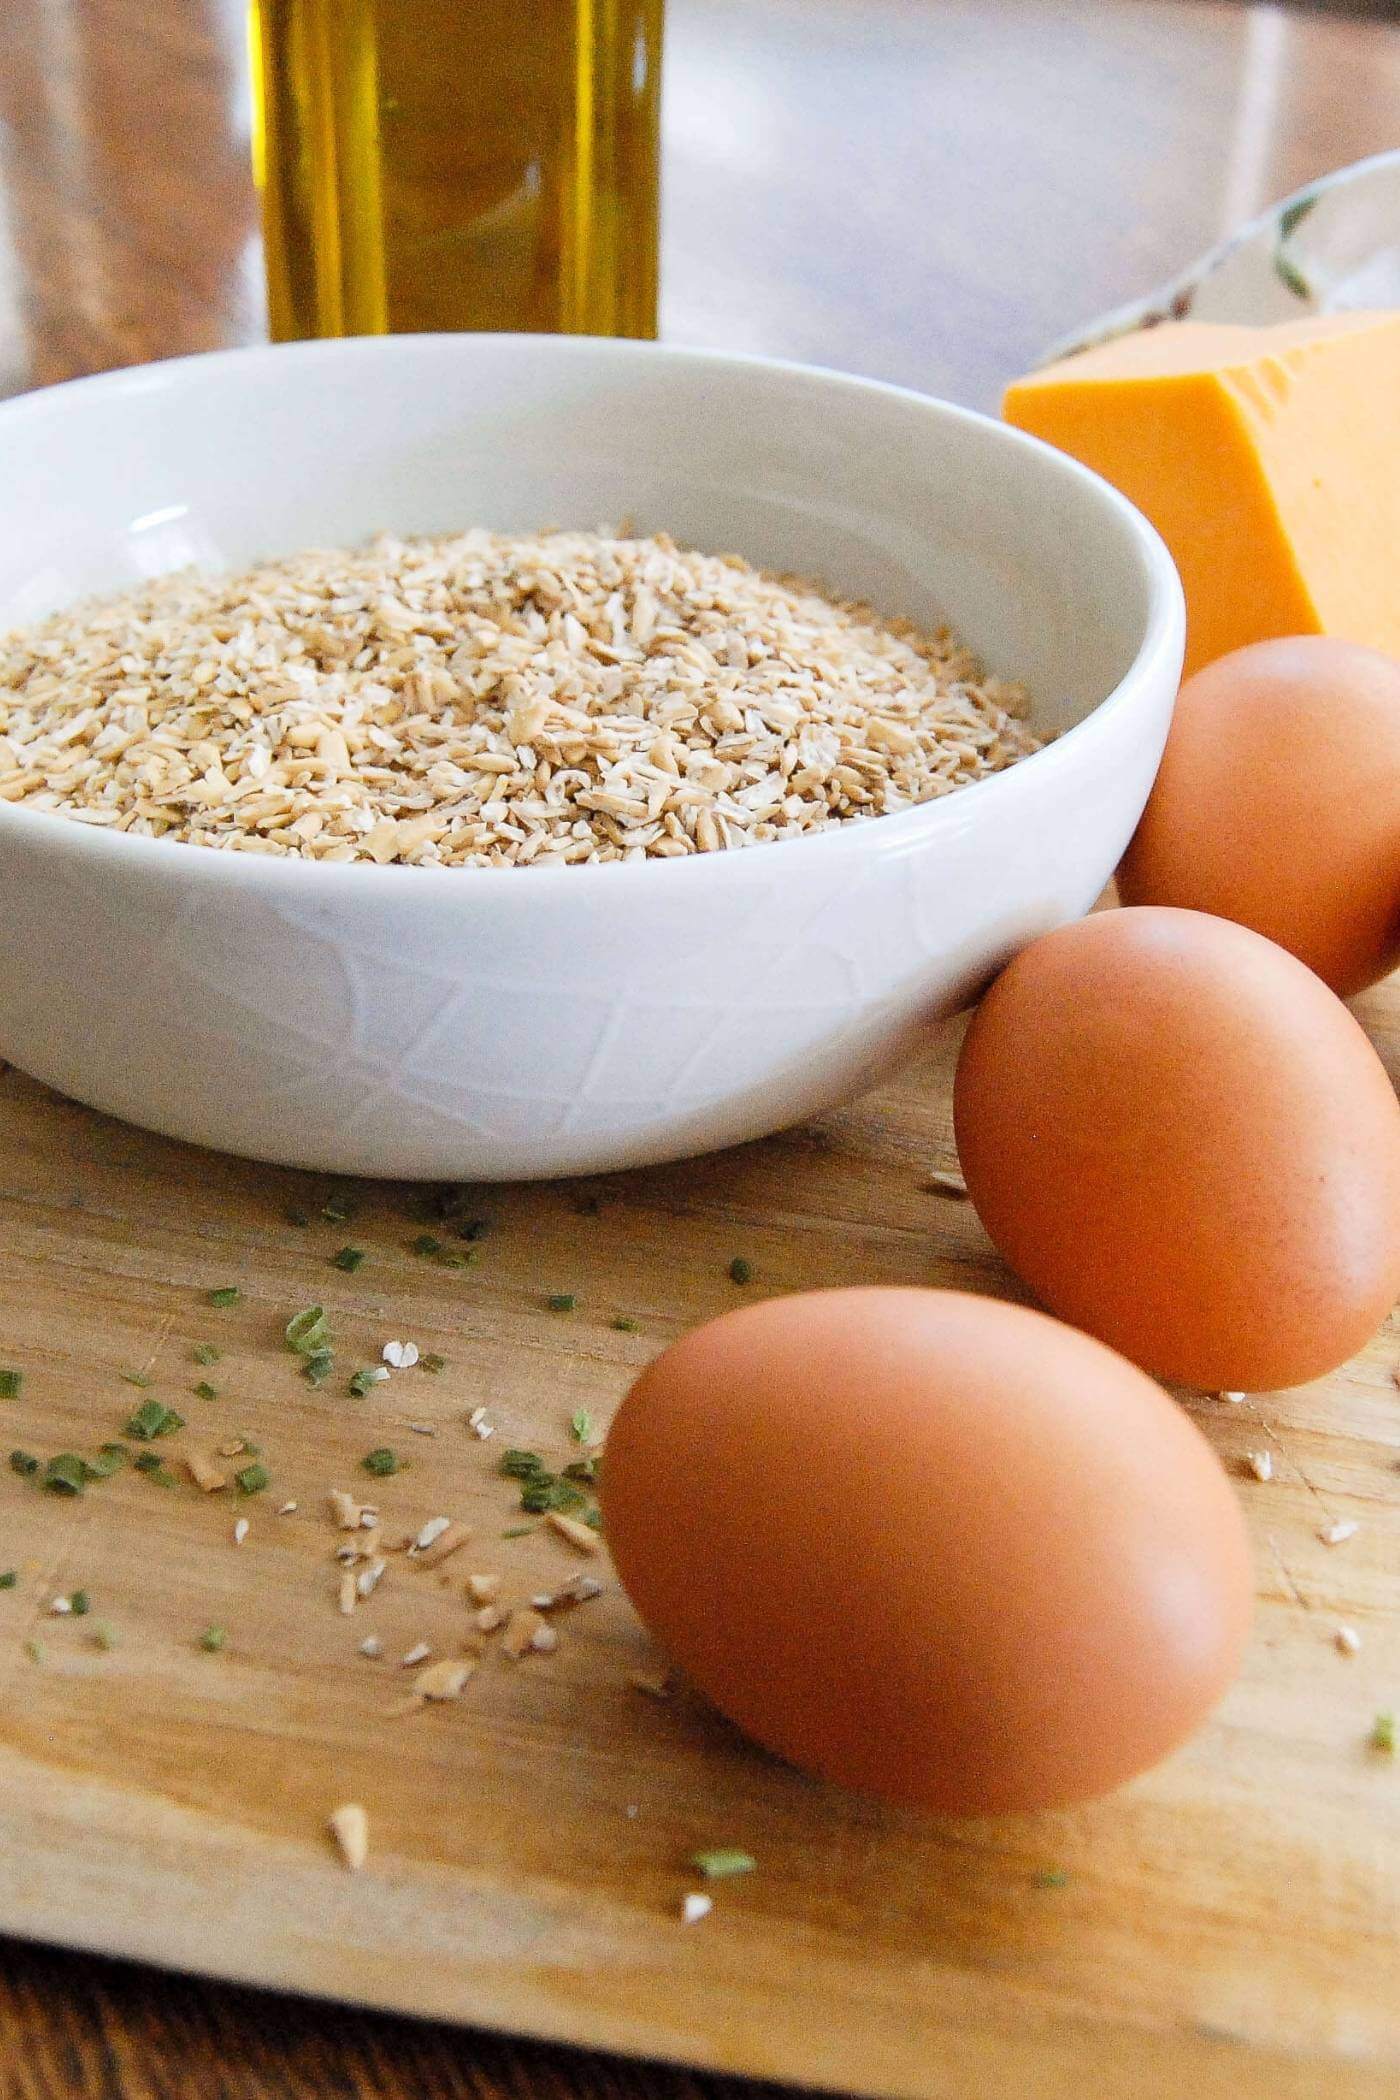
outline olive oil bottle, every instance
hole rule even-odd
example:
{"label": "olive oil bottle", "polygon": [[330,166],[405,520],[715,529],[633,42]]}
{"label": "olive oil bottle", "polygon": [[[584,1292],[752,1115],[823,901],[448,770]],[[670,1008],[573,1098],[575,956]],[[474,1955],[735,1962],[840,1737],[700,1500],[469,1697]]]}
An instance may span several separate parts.
{"label": "olive oil bottle", "polygon": [[656,331],[661,0],[251,0],[255,168],[262,197],[271,327],[275,339],[398,331],[493,329],[652,336]]}

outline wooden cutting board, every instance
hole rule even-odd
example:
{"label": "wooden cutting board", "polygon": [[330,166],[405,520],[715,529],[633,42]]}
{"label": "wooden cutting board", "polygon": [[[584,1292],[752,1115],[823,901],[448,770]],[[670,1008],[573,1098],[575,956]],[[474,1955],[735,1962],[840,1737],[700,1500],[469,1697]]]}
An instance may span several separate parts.
{"label": "wooden cutting board", "polygon": [[[3,1448],[95,1450],[151,1395],[184,1413],[190,1428],[154,1446],[170,1458],[244,1434],[260,1445],[272,1485],[247,1500],[122,1473],[67,1501],[0,1470],[0,1566],[20,1573],[0,1599],[0,1930],[267,1984],[867,2095],[1302,2100],[1400,2091],[1400,1762],[1367,1747],[1376,1710],[1400,1705],[1400,1340],[1389,1331],[1334,1379],[1258,1402],[1187,1401],[1241,1486],[1257,1550],[1260,1614],[1244,1677],[1205,1733],[1166,1766],[1110,1800],[1070,1814],[966,1826],[930,1822],[822,1788],[755,1753],[685,1690],[658,1702],[629,1681],[655,1659],[616,1586],[561,1618],[559,1650],[514,1664],[492,1651],[457,1703],[396,1716],[415,1642],[450,1654],[468,1631],[465,1576],[498,1571],[515,1601],[587,1565],[545,1528],[505,1538],[522,1521],[497,1457],[511,1443],[565,1455],[573,1410],[605,1420],[639,1364],[686,1327],[755,1294],[867,1281],[1013,1290],[968,1206],[926,1187],[951,1161],[947,1038],[923,1070],[814,1128],[696,1163],[593,1183],[484,1192],[492,1227],[465,1268],[413,1253],[412,1190],[370,1187],[348,1226],[320,1219],[329,1185],[167,1144],[57,1099],[12,1071],[0,1079],[0,1363],[23,1371],[21,1396],[0,1402]],[[474,1525],[471,1545],[434,1571],[394,1556],[373,1598],[341,1617],[326,1494],[335,1485],[375,1495],[391,1538],[444,1513]],[[338,1340],[338,1375],[312,1391],[281,1339],[289,1315],[313,1300],[326,1306]],[[689,1927],[677,1915],[696,1847],[747,1847],[759,1871],[716,1887],[713,1914]],[[344,1376],[394,1337],[447,1358],[350,1398]],[[325,1835],[328,1813],[348,1800],[368,1809],[373,1849],[363,1873],[347,1873]],[[1392,991],[1362,1008],[1393,1069],[1400,1060],[1400,999]],[[358,1461],[386,1443],[412,1467],[372,1484]],[[89,1617],[52,1616],[50,1598],[87,1589]],[[485,1404],[498,1433],[481,1443],[464,1419]],[[328,1259],[346,1242],[368,1251],[353,1275]],[[1273,1454],[1271,1481],[1245,1476],[1250,1450]],[[1329,1548],[1319,1531],[1350,1518],[1357,1534]],[[230,1283],[242,1301],[216,1310],[205,1294]],[[735,1254],[754,1265],[745,1289],[727,1277]],[[222,1653],[198,1645],[208,1626],[227,1629]],[[206,1368],[191,1353],[207,1339],[224,1353]]]}

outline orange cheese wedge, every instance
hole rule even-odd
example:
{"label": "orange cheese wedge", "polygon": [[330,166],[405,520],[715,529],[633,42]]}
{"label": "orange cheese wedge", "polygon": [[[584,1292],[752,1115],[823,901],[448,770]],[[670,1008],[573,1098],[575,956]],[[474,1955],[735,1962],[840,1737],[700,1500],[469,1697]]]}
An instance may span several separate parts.
{"label": "orange cheese wedge", "polygon": [[1337,314],[1267,327],[1170,322],[1074,356],[1015,382],[1004,397],[1006,419],[1076,457],[1121,489],[1157,525],[1181,571],[1188,605],[1187,672],[1245,643],[1288,634],[1331,633],[1400,655],[1400,312]]}

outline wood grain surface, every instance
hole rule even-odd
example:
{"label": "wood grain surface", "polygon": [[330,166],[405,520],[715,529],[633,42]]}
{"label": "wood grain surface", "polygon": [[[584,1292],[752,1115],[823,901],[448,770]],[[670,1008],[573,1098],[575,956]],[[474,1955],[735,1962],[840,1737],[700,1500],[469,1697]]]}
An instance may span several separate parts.
{"label": "wood grain surface", "polygon": [[[1242,1483],[1258,1548],[1262,1618],[1244,1680],[1208,1732],[1158,1775],[1077,1816],[982,1829],[924,1825],[814,1790],[749,1753],[687,1697],[656,1707],[626,1684],[642,1638],[614,1595],[573,1613],[558,1657],[484,1671],[458,1707],[386,1722],[392,1666],[353,1655],[360,1622],[339,1619],[319,1496],[386,1437],[417,1461],[379,1499],[406,1520],[459,1507],[486,1537],[503,1495],[460,1417],[484,1397],[515,1430],[557,1440],[570,1405],[606,1414],[636,1362],[734,1295],[723,1265],[743,1251],[762,1291],[871,1278],[1009,1288],[969,1212],[920,1186],[950,1156],[945,1058],[810,1132],[613,1185],[595,1217],[563,1189],[502,1191],[476,1267],[443,1272],[406,1253],[408,1191],[373,1191],[349,1232],[286,1225],[289,1201],[318,1208],[323,1189],[142,1137],[7,1075],[0,1087],[0,1359],[27,1372],[3,1435],[44,1452],[111,1433],[142,1396],[118,1375],[153,1358],[154,1392],[250,1431],[300,1512],[283,1520],[259,1497],[247,1546],[233,1548],[227,1499],[121,1477],[69,1507],[0,1475],[0,1560],[24,1576],[0,1601],[0,1922],[41,1938],[850,2090],[985,2095],[1382,2094],[1400,2086],[1395,1776],[1364,1749],[1374,1709],[1400,1703],[1400,1441],[1390,1333],[1334,1380],[1247,1410],[1194,1403],[1227,1461],[1267,1444],[1276,1478]],[[1270,197],[1337,163],[1400,141],[1400,31],[1384,24],[1191,4],[1049,5],[1037,0],[674,0],[669,17],[663,315],[669,336],[816,358],[984,402],[1057,331],[1149,284]],[[12,0],[0,14],[0,390],[261,334],[262,314],[237,0]],[[12,1941],[0,1947],[0,2097],[63,2096],[681,2094],[737,2090],[728,2080],[199,1982]],[[397,1328],[448,1356],[449,1371],[363,1402],[308,1391],[276,1337],[279,1319],[314,1296],[335,1306],[347,1355]],[[696,1929],[673,1921],[688,1849],[748,1841],[764,1864]],[[459,1623],[461,1597],[397,1566],[375,1608],[395,1644]],[[334,1796],[369,1803],[376,1847],[365,1877],[345,1876],[320,1833]],[[82,1621],[43,1620],[44,1662],[23,1653],[39,1599],[82,1582],[120,1642],[102,1654]],[[221,1402],[189,1398],[189,1346],[219,1319]],[[536,1538],[498,1544],[529,1582],[565,1572],[567,1550]],[[1396,1067],[1400,1000],[1382,992],[1362,1010]],[[372,1250],[353,1278],[326,1265],[347,1237]],[[199,1292],[238,1280],[245,1304],[216,1316]],[[1319,1524],[1353,1513],[1362,1530],[1329,1550]],[[548,1289],[580,1293],[569,1319],[540,1308]],[[230,1628],[222,1655],[195,1646],[214,1621]],[[1349,1659],[1331,1641],[1342,1620],[1363,1634]],[[401,1404],[440,1432],[422,1439],[396,1420]]]}

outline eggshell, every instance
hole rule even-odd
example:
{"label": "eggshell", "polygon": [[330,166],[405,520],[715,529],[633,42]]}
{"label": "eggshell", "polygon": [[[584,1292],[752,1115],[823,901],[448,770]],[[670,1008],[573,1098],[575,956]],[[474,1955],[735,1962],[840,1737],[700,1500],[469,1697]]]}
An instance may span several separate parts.
{"label": "eggshell", "polygon": [[1187,681],[1181,691],[1157,784],[1119,872],[1119,892],[1126,904],[1169,904],[1211,912],[1245,924],[1288,948],[1344,997],[1383,977],[1400,961],[1400,663],[1372,649],[1330,637],[1308,636],[1258,643],[1226,655]]}
{"label": "eggshell", "polygon": [[954,1126],[971,1201],[1003,1256],[1049,1308],[1162,1376],[1198,1387],[1259,1390],[1303,1382],[1331,1370],[1365,1344],[1400,1292],[1400,1108],[1384,1069],[1357,1022],[1314,974],[1272,942],[1220,918],[1161,906],[1107,911],[1043,937],[1018,956],[989,990],[967,1033],[956,1076]]}
{"label": "eggshell", "polygon": [[1027,1308],[953,1292],[868,1287],[788,1297],[736,1311],[689,1334],[644,1371],[625,1400],[608,1437],[601,1487],[607,1537],[626,1590],[663,1647],[723,1712],[768,1749],[826,1779],[941,1812],[976,1813],[1063,1804],[1107,1790],[1162,1757],[1197,1725],[1233,1677],[1248,1630],[1252,1594],[1249,1555],[1235,1495],[1202,1435],[1160,1388],[1097,1342]]}

